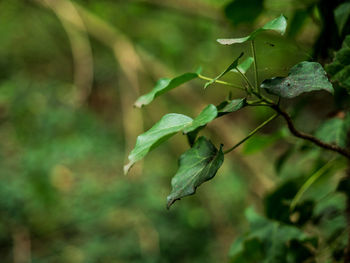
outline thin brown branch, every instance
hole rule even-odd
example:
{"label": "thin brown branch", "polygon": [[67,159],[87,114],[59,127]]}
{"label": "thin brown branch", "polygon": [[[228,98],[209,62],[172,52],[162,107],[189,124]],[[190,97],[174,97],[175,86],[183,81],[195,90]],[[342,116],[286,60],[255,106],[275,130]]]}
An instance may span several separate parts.
{"label": "thin brown branch", "polygon": [[273,109],[283,117],[287,123],[289,129],[292,134],[297,137],[311,142],[324,149],[336,152],[349,159],[350,159],[350,151],[337,145],[331,144],[326,143],[311,135],[297,130],[291,118],[287,112],[281,109],[278,105],[275,104],[270,107]]}

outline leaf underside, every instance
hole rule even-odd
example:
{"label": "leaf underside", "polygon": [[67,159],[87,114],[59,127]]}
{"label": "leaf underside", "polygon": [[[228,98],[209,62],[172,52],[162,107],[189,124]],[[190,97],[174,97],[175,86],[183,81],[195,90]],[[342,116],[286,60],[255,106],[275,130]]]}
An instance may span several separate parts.
{"label": "leaf underside", "polygon": [[175,201],[187,196],[192,195],[195,193],[197,187],[203,183],[213,178],[222,164],[224,159],[224,155],[222,151],[222,145],[218,151],[211,142],[204,137],[200,137],[195,143],[193,147],[181,155],[179,162],[179,169],[171,181],[172,189],[171,193],[167,198],[167,205],[168,209]]}
{"label": "leaf underside", "polygon": [[279,96],[283,98],[293,98],[303,93],[308,92],[319,90],[325,90],[331,93],[334,93],[332,85],[329,81],[323,68],[319,63],[313,62],[306,62],[306,61],[298,64],[291,68],[289,75],[286,77],[278,77],[266,80],[261,84],[261,88],[266,89],[270,93]]}

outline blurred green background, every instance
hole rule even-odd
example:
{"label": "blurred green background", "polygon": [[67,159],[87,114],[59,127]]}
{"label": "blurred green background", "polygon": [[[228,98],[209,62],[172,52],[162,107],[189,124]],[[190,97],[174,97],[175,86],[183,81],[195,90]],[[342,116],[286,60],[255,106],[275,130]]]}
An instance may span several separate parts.
{"label": "blurred green background", "polygon": [[[216,85],[204,91],[202,82],[197,80],[174,90],[144,109],[134,109],[132,105],[138,96],[150,90],[158,78],[175,76],[202,66],[204,75],[215,76],[225,68],[242,49],[249,54],[249,47],[220,46],[215,40],[222,37],[242,36],[282,13],[288,17],[290,25],[287,37],[265,34],[256,39],[260,78],[286,74],[291,66],[302,60],[310,59],[321,28],[316,0],[267,0],[263,1],[195,0],[2,0],[0,6],[0,262],[147,262],[226,262],[230,244],[248,228],[243,212],[250,204],[261,209],[263,196],[277,181],[273,160],[284,150],[283,146],[268,147],[261,153],[255,152],[253,143],[230,154],[214,180],[201,186],[196,195],[177,202],[171,210],[166,211],[166,197],[170,190],[170,181],[177,168],[177,158],[188,148],[185,136],[178,135],[149,155],[143,163],[136,165],[129,176],[123,176],[122,168],[138,134],[147,129],[163,115],[169,112],[183,113],[193,117],[208,103],[216,104],[227,96],[228,88]],[[212,122],[204,133],[216,144],[232,145],[244,136],[256,124],[271,114],[268,109],[244,109],[238,114]],[[255,142],[267,147],[280,138],[261,135]],[[226,78],[239,84],[239,79],[232,75]]]}

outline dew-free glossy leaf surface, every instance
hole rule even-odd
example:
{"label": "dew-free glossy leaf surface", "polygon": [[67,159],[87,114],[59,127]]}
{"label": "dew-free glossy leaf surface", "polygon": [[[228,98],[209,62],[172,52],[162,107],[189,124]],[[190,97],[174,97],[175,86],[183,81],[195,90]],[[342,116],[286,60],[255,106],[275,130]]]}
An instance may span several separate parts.
{"label": "dew-free glossy leaf surface", "polygon": [[293,98],[305,92],[309,92],[319,90],[325,90],[333,94],[333,89],[332,85],[329,81],[323,68],[319,63],[313,62],[302,62],[292,67],[288,76],[286,77],[278,77],[266,80],[261,84],[261,88],[266,89],[270,93],[285,98]]}
{"label": "dew-free glossy leaf surface", "polygon": [[205,84],[204,88],[206,88],[220,78],[230,71],[238,66],[239,59],[243,56],[244,53],[242,52],[226,69],[225,71],[224,71],[216,77],[210,81]]}
{"label": "dew-free glossy leaf surface", "polygon": [[163,116],[161,120],[154,125],[151,129],[142,134],[137,137],[136,144],[134,148],[128,156],[129,162],[128,164],[124,166],[124,171],[126,174],[133,164],[144,157],[147,153],[172,136],[176,133],[181,131],[185,133],[189,133],[202,128],[204,126],[216,118],[218,114],[217,109],[214,105],[210,104],[194,119],[191,118],[185,115],[173,113]]}
{"label": "dew-free glossy leaf surface", "polygon": [[349,18],[350,14],[350,2],[345,2],[337,7],[334,12],[334,15],[337,26],[338,28],[339,34],[340,36]]}
{"label": "dew-free glossy leaf surface", "polygon": [[239,38],[219,39],[217,40],[220,44],[227,45],[242,43],[243,43],[250,40],[254,40],[257,35],[262,32],[268,30],[274,31],[282,35],[285,33],[287,25],[287,21],[285,17],[281,14],[280,16],[272,20],[267,23],[262,27],[257,29],[254,31],[249,35],[245,37]]}
{"label": "dew-free glossy leaf surface", "polygon": [[192,121],[191,125],[188,126],[183,129],[184,134],[185,133],[188,133],[193,131],[205,125],[213,120],[217,117],[218,113],[217,109],[213,104],[209,104],[203,111],[202,109],[201,113]]}
{"label": "dew-free glossy leaf surface", "polygon": [[181,114],[171,113],[164,116],[150,129],[137,137],[136,144],[134,148],[128,156],[129,162],[128,164],[124,166],[124,173],[127,173],[133,164],[143,158],[147,153],[173,135],[192,123],[193,119],[187,116]]}
{"label": "dew-free glossy leaf surface", "polygon": [[167,198],[167,206],[168,208],[177,200],[195,193],[197,187],[203,183],[213,178],[222,164],[224,159],[224,155],[222,151],[222,145],[219,150],[208,140],[204,137],[200,137],[195,143],[193,147],[181,155],[179,162],[179,169],[171,181],[172,189],[171,193]]}
{"label": "dew-free glossy leaf surface", "polygon": [[163,78],[157,81],[156,86],[148,93],[138,98],[134,105],[139,108],[145,105],[147,105],[151,103],[155,98],[173,89],[187,82],[196,78],[197,78],[199,73],[195,73],[186,73],[172,79],[167,78]]}

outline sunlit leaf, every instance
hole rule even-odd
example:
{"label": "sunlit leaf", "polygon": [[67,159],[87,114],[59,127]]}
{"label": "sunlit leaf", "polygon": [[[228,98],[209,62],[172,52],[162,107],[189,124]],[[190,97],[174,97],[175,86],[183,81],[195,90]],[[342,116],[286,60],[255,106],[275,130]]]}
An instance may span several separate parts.
{"label": "sunlit leaf", "polygon": [[293,98],[305,92],[309,92],[319,90],[325,90],[331,93],[334,93],[332,85],[329,81],[323,68],[319,63],[313,62],[302,62],[292,67],[287,77],[278,77],[266,80],[261,84],[261,88],[266,89],[270,93],[285,98]]}
{"label": "sunlit leaf", "polygon": [[253,63],[254,62],[254,58],[252,57],[248,57],[248,58],[243,61],[243,62],[238,65],[236,69],[233,69],[230,71],[234,72],[238,72],[238,69],[241,73],[245,74],[249,69]]}
{"label": "sunlit leaf", "polygon": [[159,79],[155,87],[148,93],[138,98],[134,105],[139,108],[145,105],[147,105],[151,103],[155,98],[173,89],[185,83],[198,77],[199,72],[195,72],[197,73],[186,73],[172,79],[166,78]]}
{"label": "sunlit leaf", "polygon": [[172,190],[170,194],[167,198],[167,206],[168,208],[177,200],[195,193],[197,187],[203,183],[213,178],[222,164],[224,159],[224,155],[222,151],[222,145],[218,151],[211,142],[204,137],[201,137],[195,142],[194,146],[187,151],[180,157],[178,170],[171,182]]}
{"label": "sunlit leaf", "polygon": [[274,31],[282,35],[286,32],[287,22],[286,18],[282,15],[280,15],[280,16],[272,20],[267,23],[262,27],[257,29],[254,31],[249,35],[245,37],[239,38],[220,39],[216,40],[221,44],[226,45],[236,44],[239,43],[243,43],[250,40],[254,40],[257,35],[262,32],[265,31],[269,30]]}
{"label": "sunlit leaf", "polygon": [[220,78],[233,69],[237,67],[239,60],[243,55],[244,54],[243,52],[227,67],[228,68],[219,75],[210,81],[205,84],[204,88],[206,88]]}

